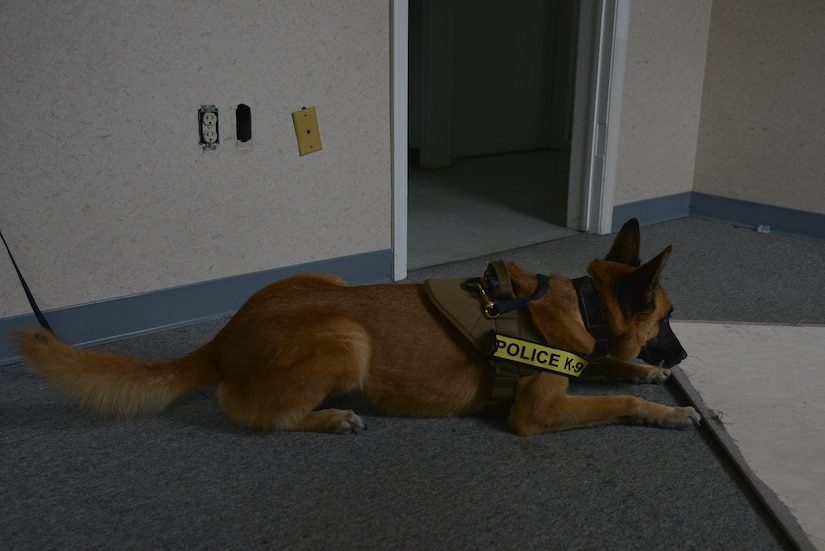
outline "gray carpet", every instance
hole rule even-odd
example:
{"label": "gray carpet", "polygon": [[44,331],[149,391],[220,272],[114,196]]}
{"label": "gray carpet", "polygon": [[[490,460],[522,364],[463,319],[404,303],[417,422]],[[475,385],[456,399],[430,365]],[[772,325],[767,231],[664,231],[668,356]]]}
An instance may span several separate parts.
{"label": "gray carpet", "polygon": [[[212,389],[187,396],[161,415],[124,422],[100,420],[67,404],[18,364],[0,368],[0,546],[4,549],[632,549],[781,549],[793,546],[705,428],[683,432],[637,427],[602,427],[527,438],[513,436],[502,419],[402,419],[365,415],[370,430],[358,435],[256,434],[234,426],[220,413]],[[765,233],[714,222],[686,219],[643,228],[643,257],[648,258],[671,242],[675,249],[662,281],[676,306],[675,318],[786,323],[825,323],[825,298],[818,288],[825,269],[825,242]],[[479,274],[488,260],[504,257],[532,270],[582,275],[588,260],[606,253],[612,238],[579,235],[506,253],[411,273],[410,280]],[[156,360],[178,356],[210,339],[224,322],[214,321],[100,347]],[[630,393],[663,403],[688,403],[675,386],[574,383],[573,393]]]}

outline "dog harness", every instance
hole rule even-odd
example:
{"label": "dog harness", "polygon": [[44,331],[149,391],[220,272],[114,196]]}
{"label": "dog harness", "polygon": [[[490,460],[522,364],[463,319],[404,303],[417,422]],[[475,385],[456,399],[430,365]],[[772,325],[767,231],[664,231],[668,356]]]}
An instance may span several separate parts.
{"label": "dog harness", "polygon": [[493,382],[485,407],[488,412],[506,411],[512,403],[518,378],[544,371],[578,377],[590,363],[590,358],[604,357],[608,354],[609,334],[607,320],[600,298],[591,278],[587,276],[572,281],[578,295],[580,308],[585,326],[597,342],[591,355],[584,355],[548,346],[533,324],[526,304],[543,296],[549,291],[549,276],[538,275],[538,290],[532,297],[519,297],[515,294],[506,265],[502,260],[489,264],[483,276],[477,278],[433,279],[423,282],[426,294],[437,310],[478,350],[486,357],[494,372]]}

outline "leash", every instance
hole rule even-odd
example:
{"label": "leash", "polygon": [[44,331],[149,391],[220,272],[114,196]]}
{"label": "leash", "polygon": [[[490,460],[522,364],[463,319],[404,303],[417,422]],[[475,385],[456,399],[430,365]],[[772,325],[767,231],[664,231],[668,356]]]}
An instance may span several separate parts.
{"label": "leash", "polygon": [[50,331],[54,332],[51,328],[42,312],[38,306],[35,299],[26,282],[3,235],[0,230],[0,238],[4,245],[22,286],[33,312],[41,326]]}

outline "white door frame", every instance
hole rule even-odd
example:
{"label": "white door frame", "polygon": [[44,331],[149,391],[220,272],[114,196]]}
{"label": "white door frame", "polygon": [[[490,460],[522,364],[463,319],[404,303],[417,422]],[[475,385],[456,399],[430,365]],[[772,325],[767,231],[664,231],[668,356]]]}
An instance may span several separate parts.
{"label": "white door frame", "polygon": [[391,0],[391,18],[392,22],[391,37],[392,42],[391,51],[391,136],[392,158],[392,230],[393,280],[397,281],[407,277],[408,220],[408,116],[409,0]]}
{"label": "white door frame", "polygon": [[567,223],[568,228],[603,235],[611,232],[621,111],[630,5],[630,0],[583,0],[581,6],[575,90],[577,99],[574,108]]}
{"label": "white door frame", "polygon": [[[611,233],[622,94],[625,66],[630,0],[582,0],[575,88],[577,99],[574,109],[567,224],[570,229],[601,234]],[[392,95],[391,99],[393,207],[392,218],[393,278],[397,281],[407,276],[408,187],[408,70],[409,0],[391,0],[392,35],[391,63],[392,77]]]}

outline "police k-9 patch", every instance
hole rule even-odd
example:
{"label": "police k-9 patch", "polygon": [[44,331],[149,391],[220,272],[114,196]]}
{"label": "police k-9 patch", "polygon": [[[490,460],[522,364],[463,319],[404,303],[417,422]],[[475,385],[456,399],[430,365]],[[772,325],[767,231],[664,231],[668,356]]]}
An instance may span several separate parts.
{"label": "police k-9 patch", "polygon": [[586,358],[568,351],[517,338],[504,335],[491,331],[489,355],[493,357],[506,360],[544,370],[575,377],[579,376],[590,363]]}

